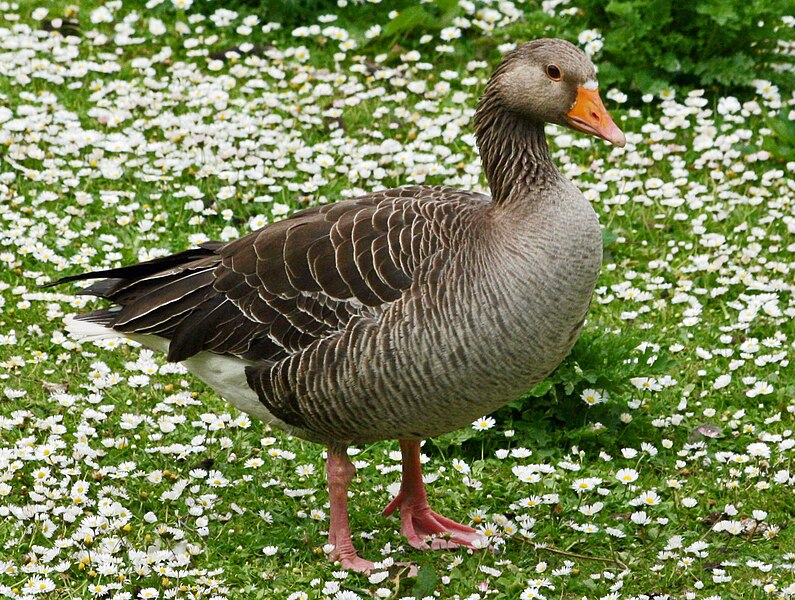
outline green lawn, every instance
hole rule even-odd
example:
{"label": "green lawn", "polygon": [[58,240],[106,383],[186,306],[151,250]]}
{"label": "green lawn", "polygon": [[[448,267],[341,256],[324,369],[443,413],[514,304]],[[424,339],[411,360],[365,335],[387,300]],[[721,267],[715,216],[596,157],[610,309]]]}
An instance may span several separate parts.
{"label": "green lawn", "polygon": [[[771,132],[792,122],[793,98],[770,83],[759,82],[756,98],[715,98],[695,90],[630,104],[620,92],[602,89],[606,105],[628,136],[623,150],[552,126],[547,131],[557,164],[593,203],[604,227],[605,262],[583,339],[551,380],[497,413],[494,427],[453,433],[424,445],[432,506],[444,514],[482,528],[491,541],[491,551],[420,553],[403,544],[397,518],[380,516],[400,478],[396,442],[358,448],[350,506],[356,544],[365,558],[420,564],[416,579],[399,566],[367,576],[336,571],[322,556],[329,516],[322,448],[252,422],[178,367],[132,344],[78,344],[65,335],[62,318],[94,304],[74,287],[39,288],[58,276],[152,258],[211,239],[230,240],[299,208],[411,182],[484,189],[470,122],[479,93],[505,40],[500,28],[524,22],[506,6],[477,1],[465,24],[427,33],[428,41],[374,36],[373,26],[389,27],[382,5],[328,7],[332,16],[307,17],[303,29],[267,27],[254,8],[238,3],[234,14],[197,0],[186,11],[136,2],[81,3],[77,38],[43,30],[42,21],[73,13],[65,2],[0,4],[0,546],[0,597],[61,599],[190,598],[592,598],[787,598],[795,596],[794,470],[795,380],[791,364],[795,343],[795,165]],[[549,31],[576,39],[577,31]]]}

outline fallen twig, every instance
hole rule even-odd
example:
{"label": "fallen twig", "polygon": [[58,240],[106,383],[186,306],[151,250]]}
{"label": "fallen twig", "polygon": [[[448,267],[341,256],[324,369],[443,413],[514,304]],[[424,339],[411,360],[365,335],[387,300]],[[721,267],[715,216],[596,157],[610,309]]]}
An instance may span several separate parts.
{"label": "fallen twig", "polygon": [[517,540],[525,544],[534,546],[533,547],[537,550],[545,551],[550,553],[569,557],[579,559],[614,564],[627,571],[630,569],[623,562],[617,559],[589,556],[556,549],[533,542],[529,541],[517,536],[513,536],[513,539]]}

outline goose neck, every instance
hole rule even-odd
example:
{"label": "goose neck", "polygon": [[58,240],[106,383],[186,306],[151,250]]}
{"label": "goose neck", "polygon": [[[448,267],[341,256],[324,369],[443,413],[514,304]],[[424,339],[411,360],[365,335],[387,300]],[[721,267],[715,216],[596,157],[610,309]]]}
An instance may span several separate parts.
{"label": "goose neck", "polygon": [[503,204],[533,196],[532,190],[550,187],[557,178],[558,172],[551,160],[544,130],[544,123],[521,116],[503,105],[495,94],[488,89],[482,98],[475,116],[476,136],[484,172],[490,187],[494,204]]}

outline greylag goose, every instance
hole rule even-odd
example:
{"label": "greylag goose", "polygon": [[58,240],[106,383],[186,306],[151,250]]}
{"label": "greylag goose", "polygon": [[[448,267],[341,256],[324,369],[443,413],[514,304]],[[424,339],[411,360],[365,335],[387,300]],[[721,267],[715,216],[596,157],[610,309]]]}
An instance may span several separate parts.
{"label": "greylag goose", "polygon": [[54,283],[103,278],[79,292],[109,299],[114,305],[68,319],[67,328],[86,339],[121,335],[167,354],[167,360],[180,362],[238,409],[294,435],[327,446],[327,479],[330,498],[329,557],[346,568],[367,572],[374,564],[358,556],[351,540],[346,494],[355,470],[345,450],[351,445],[398,438],[403,457],[400,491],[383,513],[401,512],[401,531],[412,547],[423,548],[478,547],[479,532],[430,510],[420,468],[420,440],[465,426],[532,388],[552,371],[570,351],[583,324],[603,257],[598,217],[581,193],[557,171],[550,158],[544,132],[545,122],[568,126],[623,146],[626,139],[602,105],[593,63],[571,43],[555,39],[538,39],[508,52],[494,71],[479,102],[474,121],[481,158],[492,196],[441,186],[401,187],[307,209],[229,243],[211,242],[171,256],[129,266],[66,277]]}

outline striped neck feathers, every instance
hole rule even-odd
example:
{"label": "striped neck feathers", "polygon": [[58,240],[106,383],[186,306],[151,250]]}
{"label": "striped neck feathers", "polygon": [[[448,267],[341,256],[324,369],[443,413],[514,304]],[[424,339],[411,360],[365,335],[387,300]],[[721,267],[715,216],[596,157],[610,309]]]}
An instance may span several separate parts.
{"label": "striped neck feathers", "polygon": [[537,121],[521,116],[504,106],[495,90],[498,79],[493,77],[480,100],[475,116],[475,132],[484,172],[488,181],[494,204],[505,204],[514,199],[528,198],[533,190],[549,187],[558,176],[558,172],[550,158],[542,121]]}

